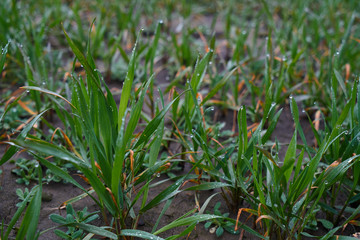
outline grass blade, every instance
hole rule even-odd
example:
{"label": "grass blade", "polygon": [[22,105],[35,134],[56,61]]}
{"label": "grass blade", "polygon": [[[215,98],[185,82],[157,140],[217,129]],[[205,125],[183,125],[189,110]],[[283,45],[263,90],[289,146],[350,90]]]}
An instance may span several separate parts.
{"label": "grass blade", "polygon": [[[118,125],[119,131],[122,124],[122,123],[126,108],[127,108],[129,99],[131,92],[135,71],[135,61],[137,42],[139,38],[139,36],[136,42],[132,51],[132,52],[128,68],[128,71],[125,80],[123,84],[122,92],[118,112]],[[140,32],[139,35],[140,37]]]}
{"label": "grass blade", "polygon": [[[36,116],[30,123],[25,126],[19,135],[16,139],[19,140],[24,140],[26,137],[28,133],[34,125],[40,118],[40,117],[49,109],[45,110]],[[0,161],[0,166],[9,160],[17,151],[17,147],[13,146],[11,146],[2,157]]]}
{"label": "grass blade", "polygon": [[[37,227],[39,219],[41,206],[42,186],[42,181],[40,180],[39,182],[39,186],[36,190],[29,204],[22,222],[18,233],[16,237],[16,240],[20,240],[25,239],[25,235],[27,239],[35,239],[35,235],[37,234]],[[42,167],[38,167],[39,177],[40,178],[38,179],[42,179],[41,168]]]}
{"label": "grass blade", "polygon": [[159,240],[164,240],[164,239],[155,235],[144,231],[132,229],[124,229],[126,230],[122,230],[120,235],[123,236],[127,236],[136,237],[144,239]]}
{"label": "grass blade", "polygon": [[208,214],[199,214],[201,215],[196,215],[185,218],[178,219],[160,229],[153,234],[157,235],[172,228],[193,224],[195,222],[199,222],[215,219],[224,218],[221,216],[214,215]]}
{"label": "grass blade", "polygon": [[2,50],[0,58],[0,77],[2,72],[3,71],[6,58],[6,56],[8,49],[9,43],[7,43],[3,49],[2,47]]}

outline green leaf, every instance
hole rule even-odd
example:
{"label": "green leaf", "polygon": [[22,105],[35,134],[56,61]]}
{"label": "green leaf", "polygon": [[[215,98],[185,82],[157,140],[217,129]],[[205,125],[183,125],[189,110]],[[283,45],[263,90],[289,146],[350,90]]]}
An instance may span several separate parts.
{"label": "green leaf", "polygon": [[228,80],[238,68],[237,67],[235,68],[224,76],[210,91],[205,97],[202,101],[200,105],[202,106],[203,105],[210,99],[225,85]]}
{"label": "green leaf", "polygon": [[160,111],[150,123],[146,126],[139,139],[136,143],[134,147],[135,148],[139,147],[139,146],[145,142],[147,142],[156,130],[167,112],[175,101],[187,91],[185,91],[177,97],[172,100],[165,108]]}
{"label": "green leaf", "polygon": [[330,186],[339,180],[353,164],[359,160],[360,155],[356,155],[352,157],[345,160],[338,165],[334,167],[329,167],[325,173],[322,180],[318,179],[316,183],[318,182],[318,181],[322,183],[324,180],[327,181],[329,186]]}
{"label": "green leaf", "polygon": [[[342,40],[341,39],[341,44],[338,50],[339,54],[338,59],[343,59],[343,57],[344,49],[351,35],[351,29],[352,27],[357,14],[356,14],[355,10],[352,14],[350,19],[345,33]],[[338,66],[337,66],[338,68],[340,67]]]}
{"label": "green leaf", "polygon": [[335,69],[334,68],[334,73],[336,77],[345,96],[345,99],[348,99],[348,96],[346,91],[346,87],[343,79],[340,73]]}
{"label": "green leaf", "polygon": [[231,186],[231,184],[219,182],[207,182],[199,185],[193,186],[186,189],[183,191],[188,191],[205,190],[218,189],[220,188],[227,187]]}
{"label": "green leaf", "polygon": [[4,239],[8,239],[8,237],[11,231],[15,225],[18,220],[21,216],[25,209],[30,198],[32,197],[34,192],[38,191],[39,186],[35,186],[31,191],[26,197],[21,204],[15,213],[7,227],[7,230],[5,234]]}
{"label": "green leaf", "polygon": [[306,232],[301,232],[301,236],[302,235],[306,237],[312,238],[316,238],[317,236],[312,235]]}
{"label": "green leaf", "polygon": [[158,204],[174,196],[180,192],[182,192],[178,190],[180,187],[185,178],[185,176],[183,176],[174,183],[164,190],[159,194],[151,201],[144,207],[141,209],[140,210],[141,213],[143,213],[152,208]]}
{"label": "green leaf", "polygon": [[[303,131],[300,122],[299,117],[299,113],[296,101],[295,101],[294,97],[290,96],[290,107],[291,111],[295,124],[295,128],[299,134],[305,146],[307,146],[307,142]],[[310,155],[309,151],[308,154]]]}
{"label": "green leaf", "polygon": [[128,144],[132,139],[132,135],[135,129],[140,118],[144,100],[146,92],[149,86],[153,80],[153,76],[152,75],[145,84],[138,101],[132,109],[129,122],[126,129],[125,134],[123,134],[124,122],[122,122],[116,142],[116,147],[114,160],[111,171],[111,186],[116,199],[119,200],[119,191],[118,193],[119,186],[119,182],[121,177],[126,148]]}
{"label": "green leaf", "polygon": [[71,104],[72,103],[65,98],[59,94],[58,94],[55,92],[45,89],[39,87],[31,86],[25,86],[21,87],[21,88],[29,90],[33,90],[36,91],[41,92],[55,96],[62,99],[63,100],[68,103],[71,107],[75,108],[75,106]]}
{"label": "green leaf", "polygon": [[324,227],[329,230],[333,228],[334,227],[333,223],[332,223],[329,221],[325,219],[318,219],[317,221],[321,222]]}
{"label": "green leaf", "polygon": [[63,179],[67,182],[71,183],[82,190],[86,192],[88,192],[65,171],[51,162],[41,157],[34,154],[34,155],[41,163],[43,165],[47,168],[51,170],[52,173],[58,176]]}
{"label": "green leaf", "polygon": [[171,204],[174,199],[174,196],[173,198],[169,198],[166,202],[160,214],[159,215],[157,220],[155,224],[154,225],[153,230],[152,228],[152,233],[155,232],[160,222],[160,221],[165,213],[167,211]]}
{"label": "green leaf", "polygon": [[200,222],[209,220],[214,219],[219,219],[224,218],[216,215],[214,215],[206,214],[203,214],[199,215],[195,215],[190,217],[178,219],[160,229],[153,234],[157,235],[172,228],[176,227],[183,226],[191,224],[195,222]]}
{"label": "green leaf", "polygon": [[110,238],[115,240],[118,239],[117,235],[111,232],[104,229],[104,228],[91,225],[83,223],[72,223],[68,225],[70,226],[77,227],[86,231],[92,233],[102,236]]}
{"label": "green leaf", "polygon": [[99,83],[100,83],[98,75],[95,73],[94,68],[92,68],[86,58],[81,52],[78,48],[70,38],[65,30],[63,26],[62,27],[62,28],[68,43],[77,58],[83,66],[86,72],[91,78],[100,90],[101,89]]}
{"label": "green leaf", "polygon": [[59,224],[67,224],[67,222],[65,218],[57,214],[51,214],[49,217],[51,221],[52,221]]}
{"label": "green leaf", "polygon": [[[26,211],[18,232],[16,236],[16,240],[22,240],[26,238],[27,239],[35,239],[35,235],[37,234],[37,227],[39,220],[39,219],[41,207],[42,185],[40,180],[39,182],[39,186],[35,191],[33,194],[28,194],[33,196],[30,202]],[[38,173],[39,179],[42,179],[41,169],[42,168],[38,167]]]}
{"label": "green leaf", "polygon": [[128,105],[129,98],[131,93],[133,80],[134,79],[135,69],[135,63],[136,51],[137,43],[139,39],[140,33],[139,34],[137,40],[135,43],[131,56],[127,74],[124,82],[123,85],[118,113],[118,127],[122,126],[122,122],[124,117],[125,111]]}
{"label": "green leaf", "polygon": [[166,240],[170,240],[181,239],[183,239],[180,237],[189,236],[192,231],[193,231],[196,226],[196,223],[192,223],[194,224],[191,224],[183,231],[179,234],[176,235],[172,235],[171,237],[166,238]]}
{"label": "green leaf", "polygon": [[5,108],[3,113],[0,117],[0,121],[1,123],[7,113],[16,105],[23,95],[25,95],[25,92],[22,93],[14,99],[12,103],[6,106],[6,108]]}
{"label": "green leaf", "polygon": [[293,170],[293,166],[295,162],[296,152],[296,137],[297,139],[296,129],[295,131],[288,147],[287,151],[285,155],[283,166],[285,179],[286,183],[288,183],[291,176],[291,174]]}
{"label": "green leaf", "polygon": [[30,139],[24,141],[22,140],[14,140],[8,143],[11,144],[24,148],[41,153],[42,153],[49,156],[54,156],[67,161],[77,166],[77,165],[83,167],[88,168],[91,166],[90,165],[70,152],[65,149],[49,143],[42,140]]}
{"label": "green leaf", "polygon": [[328,232],[327,234],[320,238],[320,240],[326,240],[333,236],[338,230],[342,228],[342,226],[337,226],[339,227],[336,227]]}
{"label": "green leaf", "polygon": [[284,109],[280,109],[275,115],[275,116],[271,118],[269,127],[267,129],[261,140],[264,145],[270,138],[277,125],[277,123],[280,117],[283,110]]}
{"label": "green leaf", "polygon": [[214,194],[207,198],[203,205],[202,204],[200,211],[199,209],[199,214],[203,214],[203,213],[208,205],[212,198],[219,194],[220,193],[214,193]]}
{"label": "green leaf", "polygon": [[58,229],[55,229],[54,232],[55,234],[63,239],[68,239],[72,236],[70,236],[62,231]]}
{"label": "green leaf", "polygon": [[152,75],[154,71],[153,72],[154,65],[154,61],[156,53],[157,47],[159,40],[160,36],[160,32],[162,24],[163,23],[159,21],[157,24],[155,32],[155,36],[151,48],[149,48],[149,57],[151,58],[150,61],[150,74]]}
{"label": "green leaf", "polygon": [[[193,90],[195,95],[196,95],[198,91],[202,81],[205,75],[208,63],[209,63],[212,53],[210,50],[201,60],[197,59],[194,71],[191,79],[189,88]],[[194,101],[192,100],[191,92],[186,95],[186,104],[187,112],[189,112],[193,109],[194,105]]]}
{"label": "green leaf", "polygon": [[337,235],[332,237],[329,239],[334,240],[356,240],[360,239],[357,237],[345,236],[339,235]]}
{"label": "green leaf", "polygon": [[9,43],[7,43],[3,49],[2,47],[2,51],[0,57],[0,76],[3,70],[6,58],[6,56],[8,49]]}
{"label": "green leaf", "polygon": [[204,226],[205,229],[207,229],[211,226],[212,222],[208,221],[210,222],[206,222]]}
{"label": "green leaf", "polygon": [[221,226],[219,226],[216,231],[216,236],[219,237],[224,233],[224,228]]}
{"label": "green leaf", "polygon": [[155,235],[144,231],[132,229],[124,229],[126,230],[122,230],[120,235],[123,236],[128,236],[141,238],[145,239],[158,240],[164,240],[164,239]]}
{"label": "green leaf", "polygon": [[[19,140],[24,140],[29,132],[33,126],[48,109],[45,110],[37,115],[30,123],[25,126],[19,135],[16,139]],[[17,151],[17,147],[15,146],[11,146],[2,157],[0,161],[0,166],[9,160]]]}

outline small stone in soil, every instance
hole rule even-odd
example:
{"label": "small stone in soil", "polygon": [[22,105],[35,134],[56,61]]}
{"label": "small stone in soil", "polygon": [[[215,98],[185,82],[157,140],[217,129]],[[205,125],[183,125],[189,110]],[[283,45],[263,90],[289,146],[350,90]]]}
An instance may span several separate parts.
{"label": "small stone in soil", "polygon": [[145,224],[145,223],[142,217],[140,217],[138,221],[138,226],[144,226]]}
{"label": "small stone in soil", "polygon": [[52,201],[53,195],[52,193],[43,192],[42,195],[42,201],[47,202],[48,202]]}

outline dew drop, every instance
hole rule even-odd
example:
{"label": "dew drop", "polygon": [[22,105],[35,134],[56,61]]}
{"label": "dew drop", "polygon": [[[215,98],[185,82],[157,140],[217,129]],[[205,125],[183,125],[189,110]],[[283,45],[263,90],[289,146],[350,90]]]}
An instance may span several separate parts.
{"label": "dew drop", "polygon": [[163,24],[163,20],[161,18],[159,21],[159,24]]}

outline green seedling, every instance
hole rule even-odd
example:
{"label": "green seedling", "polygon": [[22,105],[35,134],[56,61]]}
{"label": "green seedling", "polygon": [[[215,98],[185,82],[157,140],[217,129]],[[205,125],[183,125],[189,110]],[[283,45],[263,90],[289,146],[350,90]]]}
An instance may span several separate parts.
{"label": "green seedling", "polygon": [[[213,214],[224,218],[214,219],[205,223],[204,227],[211,233],[215,233],[217,237],[223,236],[224,230],[232,234],[238,234],[240,233],[239,229],[238,231],[234,231],[235,225],[234,223],[226,220],[227,219],[224,219],[229,217],[229,213],[222,213],[219,209],[221,205],[221,202],[217,202],[213,210]],[[210,214],[209,210],[208,213]]]}
{"label": "green seedling", "polygon": [[17,203],[16,206],[19,207],[21,206],[25,199],[27,199],[27,202],[30,202],[31,199],[28,197],[30,197],[30,193],[28,188],[25,188],[24,191],[22,189],[18,188],[17,190],[16,188],[16,194],[18,197],[20,201],[20,202]]}
{"label": "green seedling", "polygon": [[36,169],[39,165],[38,161],[34,160],[30,160],[22,158],[20,158],[16,160],[15,165],[16,163],[16,168],[11,171],[19,177],[16,181],[17,183],[22,184],[29,185],[31,181],[33,181],[37,179],[38,178]]}
{"label": "green seedling", "polygon": [[[80,211],[75,211],[70,203],[66,207],[66,217],[62,217],[61,215],[56,214],[52,214],[50,215],[50,219],[54,222],[61,225],[62,226],[68,226],[68,230],[65,232],[58,229],[54,230],[55,234],[63,239],[69,240],[82,239],[86,236],[86,234],[83,230],[76,227],[75,227],[77,223],[82,223],[87,224],[99,218],[98,212],[94,212],[90,213],[87,211],[87,207]],[[74,226],[69,226],[69,225],[73,225]]]}
{"label": "green seedling", "polygon": [[[30,181],[34,181],[38,180],[38,175],[36,170],[40,163],[36,160],[30,160],[22,158],[20,158],[15,161],[16,168],[12,170],[12,173],[16,174],[18,177],[16,181],[17,183],[22,184],[28,185],[32,182]],[[62,178],[53,173],[50,169],[46,169],[45,173],[42,179],[42,183],[58,182],[62,181]],[[59,164],[62,162],[58,161],[53,162],[64,171],[68,171],[69,168],[73,168],[71,164]]]}

